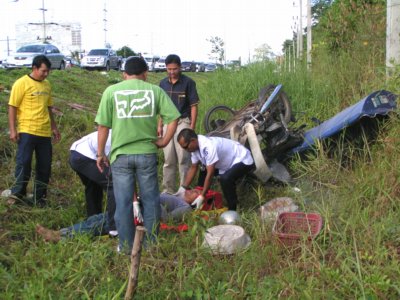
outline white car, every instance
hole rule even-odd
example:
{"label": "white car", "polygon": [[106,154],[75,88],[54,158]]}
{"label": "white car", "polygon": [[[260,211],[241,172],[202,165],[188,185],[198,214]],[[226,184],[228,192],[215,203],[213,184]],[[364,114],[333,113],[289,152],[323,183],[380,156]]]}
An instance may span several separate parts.
{"label": "white car", "polygon": [[53,45],[49,44],[35,44],[24,46],[18,49],[15,54],[8,57],[3,63],[4,67],[8,69],[27,67],[31,68],[34,57],[41,55],[45,55],[50,60],[52,69],[59,69],[61,70],[65,68],[65,56],[60,52],[58,48]]}
{"label": "white car", "polygon": [[153,71],[154,69],[155,64],[159,58],[158,56],[151,55],[145,54],[143,57],[145,60],[148,66],[149,70],[149,71]]}
{"label": "white car", "polygon": [[160,58],[159,60],[155,62],[154,67],[154,71],[157,72],[161,72],[166,70],[165,59],[166,58]]}

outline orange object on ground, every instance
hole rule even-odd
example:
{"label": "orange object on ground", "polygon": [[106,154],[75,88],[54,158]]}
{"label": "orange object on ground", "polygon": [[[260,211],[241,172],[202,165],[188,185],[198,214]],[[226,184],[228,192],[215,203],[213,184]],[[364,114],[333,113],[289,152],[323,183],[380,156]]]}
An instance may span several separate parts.
{"label": "orange object on ground", "polygon": [[174,226],[175,225],[168,225],[164,223],[160,223],[160,230],[163,231],[168,231],[183,232],[188,231],[188,225],[186,224],[182,224]]}

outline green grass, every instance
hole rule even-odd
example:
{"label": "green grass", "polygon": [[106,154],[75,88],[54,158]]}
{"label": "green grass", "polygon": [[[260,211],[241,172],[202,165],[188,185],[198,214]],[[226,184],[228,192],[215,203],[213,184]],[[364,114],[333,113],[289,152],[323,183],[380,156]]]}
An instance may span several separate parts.
{"label": "green grass", "polygon": [[[400,128],[397,117],[393,116],[389,121],[382,125],[377,140],[366,145],[342,145],[342,151],[327,153],[321,146],[305,161],[295,160],[290,163],[291,171],[301,192],[296,194],[289,186],[264,186],[258,183],[241,182],[239,189],[239,211],[242,217],[242,225],[252,240],[251,246],[244,252],[228,256],[214,256],[202,247],[204,231],[218,222],[212,217],[208,222],[195,216],[186,219],[190,229],[185,233],[161,233],[159,246],[152,253],[143,253],[136,295],[137,299],[274,299],[279,298],[302,299],[395,299],[400,297],[400,217],[399,213],[400,181]],[[94,116],[91,112],[72,109],[68,103],[79,103],[96,111],[103,89],[121,79],[121,73],[112,71],[107,75],[79,70],[53,71],[49,78],[53,86],[55,105],[63,114],[56,117],[63,137],[54,148],[53,169],[49,192],[50,207],[42,209],[0,203],[0,299],[118,299],[124,297],[130,264],[127,257],[115,254],[117,240],[105,237],[91,238],[84,235],[56,244],[46,244],[33,232],[36,222],[54,229],[65,227],[85,218],[83,186],[68,164],[69,147],[75,139],[92,131]],[[399,86],[395,79],[386,82],[379,72],[367,72],[376,76],[362,82],[350,80],[345,84],[340,71],[319,65],[310,73],[300,69],[296,73],[277,72],[273,65],[259,63],[235,72],[195,73],[188,74],[196,81],[201,101],[197,130],[204,133],[201,120],[208,108],[217,104],[225,104],[233,108],[239,108],[257,97],[259,89],[270,83],[282,83],[297,115],[307,124],[310,117],[327,118],[376,89],[385,88],[398,93]],[[260,205],[277,196],[291,196],[303,211],[320,213],[324,221],[323,230],[310,247],[304,244],[294,251],[287,251],[274,242],[271,232],[271,225],[260,220],[257,210]],[[8,95],[4,90],[0,95],[0,190],[12,186],[15,155],[15,146],[8,140],[6,111]],[[9,90],[13,82],[27,71],[16,70],[11,72],[0,70],[0,85]],[[148,81],[156,83],[166,75],[150,73]]]}

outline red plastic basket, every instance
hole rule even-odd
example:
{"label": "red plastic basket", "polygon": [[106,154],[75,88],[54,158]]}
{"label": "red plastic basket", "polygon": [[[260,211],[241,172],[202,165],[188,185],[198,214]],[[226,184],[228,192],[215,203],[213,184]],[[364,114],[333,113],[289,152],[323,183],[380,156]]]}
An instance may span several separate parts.
{"label": "red plastic basket", "polygon": [[293,246],[298,244],[301,240],[310,241],[318,235],[321,230],[323,221],[321,216],[317,213],[291,212],[282,212],[277,218],[273,227],[272,233],[277,239],[281,243],[286,246]]}

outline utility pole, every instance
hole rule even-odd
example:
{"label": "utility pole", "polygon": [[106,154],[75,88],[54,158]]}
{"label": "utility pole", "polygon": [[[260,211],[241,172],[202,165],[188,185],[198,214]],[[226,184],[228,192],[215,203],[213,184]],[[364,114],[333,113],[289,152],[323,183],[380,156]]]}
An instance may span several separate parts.
{"label": "utility pole", "polygon": [[45,43],[47,39],[46,30],[45,11],[46,13],[47,9],[45,9],[44,0],[42,0],[42,8],[40,8],[38,9],[42,11],[42,15],[43,23],[42,22],[43,30],[43,35],[42,39],[43,43]]}
{"label": "utility pole", "polygon": [[302,59],[303,51],[303,34],[302,17],[302,0],[299,0],[299,6],[300,10],[299,15],[299,32],[298,36],[299,42],[299,58]]}
{"label": "utility pole", "polygon": [[104,24],[104,44],[106,48],[108,46],[107,41],[107,16],[106,1],[104,3],[104,10],[103,8],[104,16],[103,20]]}
{"label": "utility pole", "polygon": [[[298,31],[297,24],[295,20],[295,17],[293,16],[294,23],[291,27],[293,35],[292,46],[292,57],[294,61],[298,58]],[[293,71],[295,68],[295,62],[293,62]],[[296,48],[295,46],[296,44]]]}
{"label": "utility pole", "polygon": [[387,15],[386,54],[386,72],[387,76],[390,76],[393,70],[394,65],[400,64],[400,0],[387,0]]}
{"label": "utility pole", "polygon": [[293,60],[293,66],[292,70],[295,71],[296,67],[296,59],[295,46],[294,41],[292,47],[293,52],[293,56],[292,54]]}
{"label": "utility pole", "polygon": [[311,14],[311,0],[307,0],[307,69],[310,69],[311,65],[311,60],[312,42],[312,33]]}
{"label": "utility pole", "polygon": [[300,57],[300,36],[299,31],[300,33],[299,27],[297,24],[296,29],[296,58],[299,59]]}
{"label": "utility pole", "polygon": [[10,39],[8,35],[7,38],[4,40],[0,40],[0,42],[7,42],[7,56],[9,56],[11,51],[10,48],[10,41],[15,41],[15,39]]}
{"label": "utility pole", "polygon": [[151,37],[150,44],[150,48],[151,54],[154,54],[153,43],[153,32],[151,32],[151,34],[150,39]]}
{"label": "utility pole", "polygon": [[289,70],[288,63],[289,57],[289,53],[287,52],[289,52],[287,47],[286,46],[285,53],[285,71],[287,72]]}

